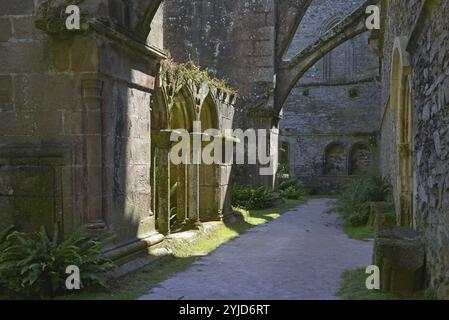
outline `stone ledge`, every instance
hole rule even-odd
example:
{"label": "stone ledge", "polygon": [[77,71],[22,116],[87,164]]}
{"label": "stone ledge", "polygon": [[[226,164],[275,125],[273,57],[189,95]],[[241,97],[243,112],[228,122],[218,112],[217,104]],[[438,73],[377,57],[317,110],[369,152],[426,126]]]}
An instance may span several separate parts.
{"label": "stone ledge", "polygon": [[173,248],[179,243],[184,242],[193,245],[204,237],[213,234],[221,227],[236,222],[237,218],[232,215],[233,219],[229,216],[229,222],[209,222],[201,223],[197,230],[191,230],[172,234],[164,238],[161,234],[155,234],[150,237],[116,249],[106,252],[107,257],[115,261],[119,266],[106,274],[106,278],[114,279],[118,278],[142,268],[154,262],[163,257],[170,256],[173,252]]}

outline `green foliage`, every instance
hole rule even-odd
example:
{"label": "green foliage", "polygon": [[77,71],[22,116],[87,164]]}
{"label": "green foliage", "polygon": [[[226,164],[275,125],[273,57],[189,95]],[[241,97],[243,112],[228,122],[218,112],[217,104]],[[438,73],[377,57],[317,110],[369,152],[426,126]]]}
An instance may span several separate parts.
{"label": "green foliage", "polygon": [[279,177],[281,177],[285,175],[288,175],[289,173],[289,165],[284,163],[283,164],[279,164],[278,168],[278,172],[277,173]]}
{"label": "green foliage", "polygon": [[303,189],[298,189],[298,188],[294,186],[290,186],[284,190],[281,190],[281,196],[284,198],[293,200],[297,200],[304,196],[305,194]]}
{"label": "green foliage", "polygon": [[197,66],[191,61],[184,64],[180,63],[176,63],[171,60],[163,60],[162,63],[161,77],[164,79],[169,79],[169,82],[175,87],[175,91],[179,90],[183,86],[191,81],[197,85],[207,84],[211,87],[214,87],[230,95],[234,96],[238,94],[237,90],[231,88],[227,85],[225,81],[214,78],[211,78],[207,69],[203,70]]}
{"label": "green foliage", "polygon": [[346,226],[344,227],[344,231],[350,239],[353,239],[363,241],[371,239],[375,238],[374,237],[374,229],[371,225],[367,224],[368,225],[358,226]]}
{"label": "green foliage", "polygon": [[368,290],[365,283],[368,276],[363,268],[354,270],[345,271],[342,275],[342,283],[337,295],[344,300],[435,300],[435,296],[432,290],[427,289],[416,293],[409,297],[398,297],[390,293],[387,293],[380,290]]}
{"label": "green foliage", "polygon": [[68,276],[65,272],[67,267],[71,265],[79,266],[80,271],[81,283],[83,287],[97,285],[106,286],[101,274],[113,267],[112,262],[102,254],[101,249],[111,238],[100,241],[92,236],[86,235],[84,227],[79,229],[66,239],[61,239],[57,225],[55,225],[53,234],[50,238],[43,226],[36,234],[26,234],[18,232],[11,232],[11,227],[1,233],[0,244],[1,249],[0,256],[0,284],[3,290],[10,296],[37,298],[51,297],[65,289],[65,281]]}
{"label": "green foliage", "polygon": [[[278,174],[278,178],[279,184],[278,188],[282,197],[288,199],[296,200],[307,195],[306,189],[303,183],[299,180],[297,178],[291,177],[287,174],[284,174],[283,173],[283,168],[280,167]],[[287,173],[288,173],[288,166],[287,168]]]}
{"label": "green foliage", "polygon": [[359,226],[364,225],[368,222],[369,216],[369,203],[372,202],[391,201],[390,197],[391,193],[391,187],[387,178],[376,176],[369,176],[367,177],[361,177],[348,184],[343,191],[339,194],[335,203],[330,211],[338,213],[342,218],[345,225],[350,226]]}
{"label": "green foliage", "polygon": [[249,210],[254,209],[261,209],[270,208],[273,204],[273,200],[274,196],[272,190],[268,188],[264,187],[260,187],[256,188],[248,186],[242,186],[234,184],[232,188],[232,203],[234,207],[236,207]]}

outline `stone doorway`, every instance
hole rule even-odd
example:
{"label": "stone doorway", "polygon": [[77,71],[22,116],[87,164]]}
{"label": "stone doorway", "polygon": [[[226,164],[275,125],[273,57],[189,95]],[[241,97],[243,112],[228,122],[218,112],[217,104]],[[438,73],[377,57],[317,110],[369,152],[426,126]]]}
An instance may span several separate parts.
{"label": "stone doorway", "polygon": [[395,41],[393,52],[391,84],[391,98],[392,109],[396,111],[396,137],[397,159],[397,180],[396,184],[397,192],[396,202],[397,218],[398,224],[405,227],[413,227],[413,162],[412,114],[411,81],[411,71],[408,54],[406,50],[407,39],[403,37],[398,37]]}

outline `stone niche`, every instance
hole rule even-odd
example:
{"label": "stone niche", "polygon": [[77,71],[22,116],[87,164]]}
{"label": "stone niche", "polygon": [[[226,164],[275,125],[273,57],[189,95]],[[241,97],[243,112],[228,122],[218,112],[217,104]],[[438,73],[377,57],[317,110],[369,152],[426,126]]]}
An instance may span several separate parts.
{"label": "stone niche", "polygon": [[70,160],[70,149],[58,147],[0,147],[0,229],[14,224],[19,231],[28,232],[33,232],[44,226],[51,230],[56,222],[62,231],[73,228],[73,222],[71,196],[71,172],[64,167]]}

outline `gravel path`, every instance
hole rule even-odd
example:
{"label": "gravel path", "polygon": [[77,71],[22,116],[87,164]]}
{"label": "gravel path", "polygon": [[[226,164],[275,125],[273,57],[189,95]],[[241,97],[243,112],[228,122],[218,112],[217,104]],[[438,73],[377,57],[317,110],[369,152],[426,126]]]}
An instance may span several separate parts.
{"label": "gravel path", "polygon": [[336,221],[336,216],[325,213],[329,199],[316,199],[294,209],[268,224],[256,227],[236,239],[225,244],[209,255],[198,259],[190,268],[171,277],[140,299],[163,300],[167,299],[206,300],[242,300],[246,299],[265,300],[339,299],[334,295],[340,285],[342,271],[364,267],[371,265],[372,243],[348,239]]}

